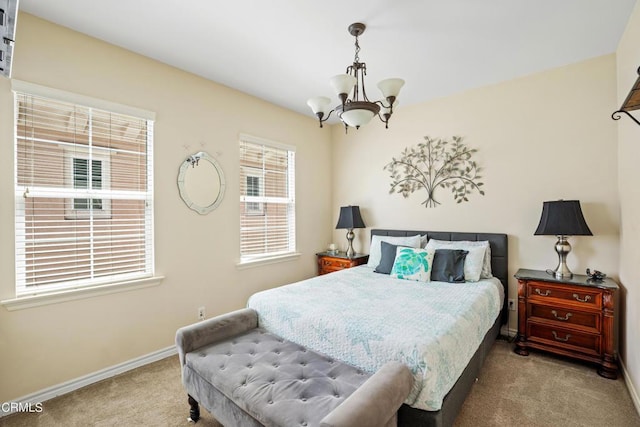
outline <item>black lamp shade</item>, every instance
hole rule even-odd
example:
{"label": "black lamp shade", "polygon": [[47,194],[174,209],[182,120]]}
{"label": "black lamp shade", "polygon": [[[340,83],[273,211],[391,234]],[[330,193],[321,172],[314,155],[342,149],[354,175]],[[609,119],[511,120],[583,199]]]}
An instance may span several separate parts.
{"label": "black lamp shade", "polygon": [[540,222],[534,234],[535,235],[577,236],[582,235],[590,236],[593,235],[585,220],[578,200],[559,200],[557,201],[549,201],[543,202],[543,208]]}
{"label": "black lamp shade", "polygon": [[340,213],[336,229],[343,229],[364,228],[366,227],[364,223],[360,213],[359,206],[346,206],[340,208]]}

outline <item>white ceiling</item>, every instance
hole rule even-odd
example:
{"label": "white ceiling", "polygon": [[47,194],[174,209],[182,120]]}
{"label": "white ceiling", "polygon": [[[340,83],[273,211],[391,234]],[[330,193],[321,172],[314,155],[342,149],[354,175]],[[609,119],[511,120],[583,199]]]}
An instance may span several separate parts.
{"label": "white ceiling", "polygon": [[368,28],[360,38],[360,59],[368,66],[367,85],[369,97],[378,98],[377,82],[387,77],[401,77],[407,81],[399,96],[400,106],[413,104],[614,52],[637,0],[284,0],[57,0],[20,0],[20,10],[264,99],[280,106],[312,116],[305,102],[310,96],[328,95],[337,103],[327,80],[332,76],[343,72],[354,60],[354,39],[346,30],[352,22],[364,22]]}

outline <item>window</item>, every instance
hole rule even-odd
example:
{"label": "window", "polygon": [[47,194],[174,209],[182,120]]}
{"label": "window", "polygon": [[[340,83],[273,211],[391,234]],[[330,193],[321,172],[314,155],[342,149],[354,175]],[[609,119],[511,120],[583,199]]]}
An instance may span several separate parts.
{"label": "window", "polygon": [[[16,292],[17,296],[124,282],[153,276],[153,216],[152,153],[153,127],[152,114],[122,106],[99,101],[94,103],[108,108],[99,108],[91,105],[94,100],[24,83],[15,86],[15,162]],[[68,102],[75,98],[88,103]],[[50,95],[65,94],[56,100]]]}
{"label": "window", "polygon": [[253,137],[242,135],[240,143],[240,248],[241,262],[245,262],[295,253],[295,148]]}
{"label": "window", "polygon": [[[102,189],[102,161],[96,160],[89,161],[88,159],[78,158],[72,158],[73,188],[80,189]],[[89,199],[73,199],[73,209],[76,210],[88,211],[90,207],[93,211],[103,211],[102,199],[91,199],[91,208],[89,205]],[[91,175],[91,181],[88,180]]]}
{"label": "window", "polygon": [[[263,196],[264,192],[261,187],[262,180],[262,174],[260,170],[252,171],[250,167],[246,167],[246,196],[258,197]],[[264,213],[263,204],[258,202],[246,202],[245,205],[246,215],[263,215]]]}
{"label": "window", "polygon": [[[84,151],[79,146],[75,150],[65,150],[65,185],[76,189],[95,190],[109,189],[111,164],[108,156],[94,148],[91,158],[88,150]],[[99,199],[74,198],[66,200],[65,218],[69,220],[87,218],[91,215],[95,218],[109,218],[111,214],[110,208],[111,204],[109,199]],[[91,202],[91,210],[89,205]]]}

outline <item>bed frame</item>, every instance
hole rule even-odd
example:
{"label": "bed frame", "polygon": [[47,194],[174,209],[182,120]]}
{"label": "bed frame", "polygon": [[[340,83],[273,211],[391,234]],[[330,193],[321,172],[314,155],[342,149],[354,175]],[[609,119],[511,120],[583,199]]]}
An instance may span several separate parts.
{"label": "bed frame", "polygon": [[428,239],[432,239],[452,241],[468,240],[473,241],[489,241],[491,250],[491,260],[492,274],[502,282],[504,290],[504,303],[501,313],[492,327],[487,333],[479,347],[460,377],[444,399],[441,411],[427,411],[413,408],[405,404],[401,407],[398,413],[398,426],[432,426],[439,427],[452,426],[466,398],[482,367],[485,358],[499,334],[501,325],[508,321],[508,239],[506,234],[490,233],[449,232],[429,231],[377,229],[371,229],[371,236],[377,235],[386,236],[413,236],[417,234],[426,235]]}

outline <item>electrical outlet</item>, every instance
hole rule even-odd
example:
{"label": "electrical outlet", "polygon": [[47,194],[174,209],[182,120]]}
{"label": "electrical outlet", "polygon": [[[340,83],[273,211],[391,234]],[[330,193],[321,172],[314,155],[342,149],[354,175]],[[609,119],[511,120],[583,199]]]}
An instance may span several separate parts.
{"label": "electrical outlet", "polygon": [[203,306],[198,308],[198,320],[205,320],[205,315],[206,317],[205,311],[205,307]]}
{"label": "electrical outlet", "polygon": [[513,299],[508,299],[508,310],[511,311],[516,311],[516,307],[515,300]]}

